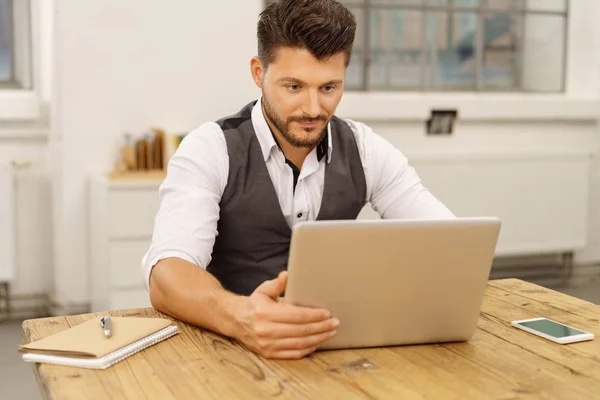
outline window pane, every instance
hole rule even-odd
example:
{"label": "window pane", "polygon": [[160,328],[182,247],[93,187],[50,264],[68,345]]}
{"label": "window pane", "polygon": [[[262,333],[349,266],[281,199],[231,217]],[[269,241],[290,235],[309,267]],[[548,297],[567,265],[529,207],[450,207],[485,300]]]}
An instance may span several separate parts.
{"label": "window pane", "polygon": [[566,4],[567,4],[566,0],[524,0],[526,4],[525,7],[528,10],[548,11],[557,12],[566,12]]}
{"label": "window pane", "polygon": [[458,90],[473,90],[475,86],[476,68],[475,44],[476,40],[477,17],[476,13],[463,13],[429,12],[427,19],[427,73],[426,86],[433,89]]}
{"label": "window pane", "polygon": [[337,0],[344,5],[349,8],[362,7],[365,5],[365,0]]}
{"label": "window pane", "polygon": [[519,10],[523,9],[526,0],[487,0],[487,9],[506,11],[504,10]]}
{"label": "window pane", "polygon": [[524,26],[522,38],[522,63],[521,86],[524,91],[549,92],[563,91],[564,70],[566,18],[562,15],[526,14],[524,18]]}
{"label": "window pane", "polygon": [[459,7],[479,7],[480,3],[484,0],[433,0],[429,0],[432,1],[445,1],[452,4],[453,5]]}
{"label": "window pane", "polygon": [[491,13],[485,15],[483,20],[484,32],[484,37],[481,74],[482,78],[482,85],[484,89],[498,90],[496,89],[511,90],[517,89],[520,83],[519,75],[520,63],[520,58],[519,39],[521,36],[523,20],[521,16],[504,13]]}
{"label": "window pane", "polygon": [[372,11],[371,19],[372,25],[370,41],[371,55],[371,63],[369,73],[369,88],[377,90],[396,88],[411,89],[420,88],[422,80],[423,51],[422,18],[423,13],[419,11],[395,10],[386,9]]}
{"label": "window pane", "polygon": [[[521,10],[551,12],[563,13],[567,11],[567,0],[484,0],[486,4],[487,8],[497,10],[508,10],[512,9],[516,10],[520,9]],[[475,1],[477,0],[470,0]]]}
{"label": "window pane", "polygon": [[372,4],[375,5],[379,4],[394,5],[421,5],[423,4],[425,0],[372,0]]}
{"label": "window pane", "polygon": [[12,13],[9,0],[0,0],[0,81],[9,81],[12,75],[11,71],[12,59]]}
{"label": "window pane", "polygon": [[[452,0],[426,0],[427,4],[427,5],[442,6],[447,6],[452,4],[453,3]],[[476,1],[478,0],[474,0],[472,1]]]}
{"label": "window pane", "polygon": [[[337,0],[341,3],[347,6],[347,7],[358,6],[364,6],[365,2],[365,0]],[[274,1],[276,0],[271,0]]]}
{"label": "window pane", "polygon": [[350,64],[346,71],[344,89],[360,89],[362,88],[364,65],[364,39],[365,35],[364,24],[364,13],[363,9],[355,8],[350,8],[350,10],[355,16],[357,23],[355,38]]}

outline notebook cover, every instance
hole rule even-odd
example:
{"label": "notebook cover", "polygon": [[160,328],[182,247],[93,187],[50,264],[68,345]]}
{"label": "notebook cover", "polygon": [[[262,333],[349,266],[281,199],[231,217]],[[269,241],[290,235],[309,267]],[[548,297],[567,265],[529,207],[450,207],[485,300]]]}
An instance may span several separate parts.
{"label": "notebook cover", "polygon": [[97,317],[48,337],[20,346],[19,351],[23,353],[33,353],[70,357],[95,358],[104,356],[174,324],[171,320],[160,318],[112,317],[112,334],[110,338],[106,337],[100,323],[100,317]]}
{"label": "notebook cover", "polygon": [[79,368],[100,369],[105,369],[128,358],[129,357],[179,333],[178,325],[170,325],[170,326],[140,340],[102,357],[96,358],[69,357],[35,353],[23,353],[22,357],[24,361],[28,362],[53,364]]}

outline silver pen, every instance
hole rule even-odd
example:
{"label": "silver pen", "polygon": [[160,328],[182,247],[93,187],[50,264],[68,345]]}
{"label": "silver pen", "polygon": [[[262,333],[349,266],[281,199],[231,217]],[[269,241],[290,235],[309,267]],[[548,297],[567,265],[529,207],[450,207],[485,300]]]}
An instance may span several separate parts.
{"label": "silver pen", "polygon": [[104,329],[104,333],[107,338],[111,337],[112,332],[111,329],[112,329],[111,324],[111,318],[110,316],[106,316],[102,318],[101,317],[100,324],[103,329]]}

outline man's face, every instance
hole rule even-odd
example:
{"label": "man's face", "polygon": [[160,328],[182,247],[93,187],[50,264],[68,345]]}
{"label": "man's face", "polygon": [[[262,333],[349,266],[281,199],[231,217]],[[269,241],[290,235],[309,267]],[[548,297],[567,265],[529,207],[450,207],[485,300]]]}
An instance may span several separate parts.
{"label": "man's face", "polygon": [[326,133],[326,125],[333,115],[342,97],[345,69],[345,55],[341,52],[323,61],[316,59],[309,51],[292,48],[280,48],[274,61],[270,63],[266,71],[262,68],[262,64],[255,58],[252,63],[252,72],[256,83],[262,90],[264,112],[268,120],[281,134],[285,140],[295,147],[313,147],[317,145]]}

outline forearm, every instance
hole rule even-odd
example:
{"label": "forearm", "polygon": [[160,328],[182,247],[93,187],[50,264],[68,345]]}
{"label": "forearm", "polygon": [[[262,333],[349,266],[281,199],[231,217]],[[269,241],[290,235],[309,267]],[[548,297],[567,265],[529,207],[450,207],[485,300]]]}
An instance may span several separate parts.
{"label": "forearm", "polygon": [[226,291],[214,276],[195,265],[178,258],[166,258],[158,262],[153,268],[150,277],[150,296],[152,304],[156,309],[177,319],[212,331],[230,337],[234,337],[237,330],[237,316],[246,303],[246,298]]}

